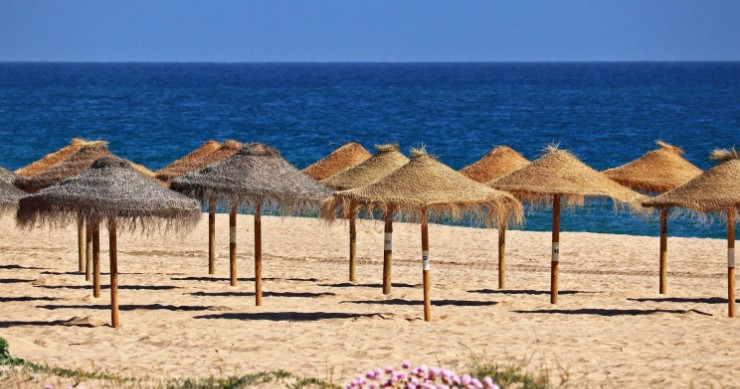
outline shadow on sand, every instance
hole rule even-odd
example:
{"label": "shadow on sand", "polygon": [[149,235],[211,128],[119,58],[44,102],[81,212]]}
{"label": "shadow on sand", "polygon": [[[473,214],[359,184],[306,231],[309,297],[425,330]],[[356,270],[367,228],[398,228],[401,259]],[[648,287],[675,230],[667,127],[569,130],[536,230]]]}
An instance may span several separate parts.
{"label": "shadow on sand", "polygon": [[39,301],[54,301],[59,300],[59,298],[42,296],[36,297],[23,296],[15,297],[4,297],[0,296],[0,303],[9,302],[16,302]]}
{"label": "shadow on sand", "polygon": [[[423,300],[389,299],[387,300],[373,300],[351,301],[343,301],[342,304],[359,304],[382,305],[394,305],[415,306],[419,306],[423,305]],[[456,300],[455,300],[432,300],[430,305],[437,306],[459,306],[463,307],[486,306],[490,306],[498,304],[497,302],[487,301]]]}
{"label": "shadow on sand", "polygon": [[[382,288],[382,283],[365,284],[361,284],[345,282],[344,283],[322,284],[318,284],[318,286],[327,287],[345,288],[350,287],[361,287],[378,288]],[[421,284],[392,283],[390,286],[400,288],[412,288],[421,287]]]}
{"label": "shadow on sand", "polygon": [[[714,304],[727,304],[728,300],[725,298],[714,297],[708,298],[689,298],[667,297],[663,298],[629,298],[628,300],[632,301],[643,302],[661,302],[684,303]],[[736,299],[736,302],[740,302],[740,300]]]}
{"label": "shadow on sand", "polygon": [[[169,279],[176,281],[200,281],[223,282],[229,282],[231,278],[217,277],[172,277]],[[318,280],[314,278],[271,278],[262,278],[263,281],[287,281],[310,282],[315,282]],[[237,278],[237,282],[254,282],[256,278]]]}
{"label": "shadow on sand", "polygon": [[368,317],[378,317],[383,318],[381,314],[376,313],[372,314],[346,313],[336,312],[260,312],[258,313],[231,313],[195,316],[194,319],[218,319],[241,320],[257,320],[280,321],[314,321],[334,319],[355,319]]}
{"label": "shadow on sand", "polygon": [[618,316],[635,316],[650,315],[660,313],[681,314],[694,313],[707,316],[713,316],[712,314],[693,309],[689,310],[677,310],[655,309],[586,309],[564,310],[552,309],[550,310],[515,310],[516,313],[535,314],[554,314],[577,315],[591,315],[611,317]]}
{"label": "shadow on sand", "polygon": [[[479,290],[467,290],[468,293],[494,294],[515,295],[549,295],[551,291],[547,290],[517,290],[495,289],[483,289]],[[576,291],[572,290],[559,290],[558,294],[566,295],[579,294],[592,294],[597,292]]]}
{"label": "shadow on sand", "polygon": [[[336,296],[336,293],[324,292],[319,293],[303,292],[273,292],[263,291],[262,295],[266,297],[286,297],[309,298],[328,296]],[[189,294],[193,296],[206,297],[255,297],[255,292],[194,292]]]}
{"label": "shadow on sand", "polygon": [[0,284],[22,283],[32,282],[36,280],[34,279],[19,279],[13,278],[1,279],[0,277]]}
{"label": "shadow on sand", "polygon": [[[202,311],[225,310],[231,310],[227,308],[211,306],[197,306],[185,305],[181,306],[156,304],[140,305],[133,304],[135,305],[120,305],[119,308],[122,311],[147,310],[157,310],[180,311]],[[66,309],[74,309],[107,310],[111,309],[110,305],[40,305],[36,307],[38,308],[51,310]]]}
{"label": "shadow on sand", "polygon": [[[178,289],[181,288],[176,286],[160,285],[119,285],[118,288],[120,290],[167,290]],[[38,288],[53,289],[80,289],[84,290],[87,289],[92,290],[94,285],[39,285]],[[101,285],[101,289],[110,289],[109,285]]]}

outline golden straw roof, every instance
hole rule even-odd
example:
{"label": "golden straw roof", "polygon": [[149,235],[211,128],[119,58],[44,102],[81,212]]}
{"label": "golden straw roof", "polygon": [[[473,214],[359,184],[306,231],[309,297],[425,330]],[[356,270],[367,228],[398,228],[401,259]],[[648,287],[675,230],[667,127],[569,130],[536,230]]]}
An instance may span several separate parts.
{"label": "golden straw roof", "polygon": [[218,163],[231,157],[237,153],[243,145],[242,143],[232,140],[227,140],[222,143],[219,148],[212,152],[204,155],[202,158],[191,160],[169,170],[166,176],[171,177],[170,180],[191,173],[199,171],[204,168],[214,164]]}
{"label": "golden straw roof", "polygon": [[719,160],[720,164],[708,170],[681,186],[643,203],[643,205],[650,207],[659,207],[672,206],[686,208],[700,213],[709,212],[721,212],[730,209],[736,209],[740,207],[740,161],[736,150],[715,150],[712,154],[712,159]]}
{"label": "golden straw roof", "polygon": [[422,208],[427,208],[430,219],[438,219],[447,216],[457,219],[468,216],[487,225],[493,224],[494,219],[506,221],[513,216],[518,222],[522,215],[522,207],[518,200],[508,193],[496,190],[468,178],[431,157],[423,150],[412,150],[413,159],[407,164],[374,183],[363,187],[337,192],[322,203],[322,217],[332,220],[340,210],[346,218],[351,204],[356,204],[358,209],[364,209],[370,212],[379,211],[385,213],[390,210],[414,219],[418,218]]}
{"label": "golden straw roof", "polygon": [[325,158],[303,169],[303,172],[315,179],[320,181],[328,178],[357,165],[368,159],[372,156],[362,145],[354,142],[349,142],[334,151]]}
{"label": "golden straw roof", "polygon": [[656,141],[660,148],[648,152],[641,157],[624,165],[603,171],[605,175],[623,185],[641,191],[659,193],[673,189],[687,182],[702,173],[703,171],[682,157],[683,151],[679,148],[660,141]]}
{"label": "golden straw roof", "polygon": [[80,138],[73,138],[68,145],[57,151],[46,155],[41,159],[15,171],[16,174],[22,176],[32,176],[43,172],[63,161],[72,154],[76,152],[86,145],[105,143],[102,141],[90,141]]}
{"label": "golden straw roof", "polygon": [[551,199],[552,195],[560,194],[566,206],[573,206],[582,204],[585,197],[606,197],[618,202],[629,203],[635,206],[646,197],[625,187],[610,179],[603,174],[587,166],[568,151],[560,150],[555,146],[547,146],[544,156],[527,166],[499,179],[488,182],[489,186],[513,193],[517,198],[537,204],[547,204]]}
{"label": "golden straw roof", "polygon": [[528,165],[531,162],[525,158],[518,152],[506,146],[501,146],[492,150],[479,160],[468,166],[460,170],[461,173],[476,181],[484,183],[499,178]]}
{"label": "golden straw roof", "polygon": [[398,145],[394,144],[388,145],[375,145],[376,154],[360,164],[333,176],[322,182],[335,190],[343,190],[361,187],[372,183],[384,177],[409,162],[408,158],[398,151]]}
{"label": "golden straw roof", "polygon": [[156,172],[156,178],[163,181],[170,181],[175,178],[190,172],[191,171],[186,171],[188,165],[190,165],[194,162],[214,152],[219,149],[221,145],[215,141],[211,140],[206,142],[198,148],[185,156],[173,162],[172,163]]}

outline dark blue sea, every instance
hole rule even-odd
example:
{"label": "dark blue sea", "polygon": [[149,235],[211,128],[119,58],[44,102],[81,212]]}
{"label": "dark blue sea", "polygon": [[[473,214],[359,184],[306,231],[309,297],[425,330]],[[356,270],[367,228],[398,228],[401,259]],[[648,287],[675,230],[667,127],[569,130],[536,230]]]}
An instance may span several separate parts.
{"label": "dark blue sea", "polygon": [[[544,146],[555,141],[598,170],[623,164],[654,148],[656,138],[686,148],[686,158],[705,170],[713,165],[706,157],[713,148],[740,146],[740,62],[724,63],[469,63],[415,64],[142,64],[0,63],[0,165],[14,170],[66,145],[71,137],[109,140],[112,152],[157,170],[210,139],[265,142],[279,149],[285,158],[302,169],[347,141],[358,141],[370,150],[375,143],[399,142],[403,150],[424,144],[441,161],[458,170],[480,158],[495,145],[508,145],[535,160]],[[610,205],[595,204],[563,216],[563,230],[648,235],[658,235],[656,220],[614,214]],[[724,237],[722,224],[707,225],[688,220],[671,221],[671,236]],[[525,229],[545,231],[551,229],[549,212],[530,212]]]}

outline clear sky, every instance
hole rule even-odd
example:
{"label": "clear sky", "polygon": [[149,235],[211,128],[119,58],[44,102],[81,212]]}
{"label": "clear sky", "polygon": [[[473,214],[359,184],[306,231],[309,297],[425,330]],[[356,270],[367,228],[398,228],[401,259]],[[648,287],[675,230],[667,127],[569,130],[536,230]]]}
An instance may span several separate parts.
{"label": "clear sky", "polygon": [[505,1],[449,0],[321,0],[172,0],[73,0],[53,1],[31,0],[0,0],[0,61],[76,61],[283,62],[305,61],[326,62],[383,61],[541,61],[740,60],[740,0],[511,0]]}

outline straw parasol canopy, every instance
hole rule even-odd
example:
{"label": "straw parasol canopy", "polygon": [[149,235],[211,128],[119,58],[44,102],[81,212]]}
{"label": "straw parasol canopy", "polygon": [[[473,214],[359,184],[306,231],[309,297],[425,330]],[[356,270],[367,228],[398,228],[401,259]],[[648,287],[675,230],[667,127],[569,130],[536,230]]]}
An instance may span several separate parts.
{"label": "straw parasol canopy", "polygon": [[684,151],[676,146],[670,145],[662,141],[655,141],[660,148],[648,152],[641,157],[624,165],[606,170],[602,172],[608,177],[627,187],[637,190],[646,192],[661,193],[676,188],[702,173],[703,171],[682,157]]}
{"label": "straw parasol canopy", "polygon": [[19,199],[27,193],[19,189],[10,183],[4,180],[0,180],[0,215],[9,212],[14,212],[17,207]]}
{"label": "straw parasol canopy", "polygon": [[604,197],[612,200],[615,206],[619,203],[624,203],[637,208],[645,196],[624,187],[597,171],[589,167],[579,160],[568,151],[558,149],[556,145],[551,145],[546,148],[543,156],[529,165],[497,180],[490,181],[487,185],[510,192],[520,199],[531,203],[535,206],[540,206],[552,204],[553,210],[553,216],[551,278],[551,303],[556,304],[558,290],[557,286],[559,255],[560,208],[562,202],[567,208],[582,205],[585,197]]}
{"label": "straw parasol canopy", "polygon": [[261,305],[261,213],[263,209],[269,209],[282,214],[310,212],[317,210],[319,201],[332,193],[329,188],[301,172],[283,158],[275,148],[259,143],[251,143],[244,146],[233,156],[198,172],[179,177],[172,182],[171,188],[203,201],[207,200],[225,205],[230,204],[230,217],[231,239],[230,247],[231,285],[236,285],[236,213],[238,205],[254,208],[255,238],[255,270],[256,304]]}
{"label": "straw parasol canopy", "polygon": [[500,146],[487,153],[484,157],[470,165],[460,170],[461,173],[476,181],[484,183],[506,175],[514,171],[529,165],[530,161],[525,158],[518,152],[506,146]]}
{"label": "straw parasol canopy", "polygon": [[[682,157],[683,153],[682,149],[659,140],[657,143],[660,148],[648,152],[640,158],[621,166],[603,171],[605,175],[623,185],[638,191],[660,193],[671,190],[685,183],[702,173],[700,169]],[[667,287],[667,258],[668,206],[660,209],[660,249],[659,294],[665,294]]]}
{"label": "straw parasol canopy", "polygon": [[643,203],[646,207],[678,207],[687,209],[701,216],[707,213],[718,213],[725,218],[727,224],[728,254],[728,316],[733,318],[735,310],[735,255],[734,251],[735,235],[735,227],[738,217],[738,208],[740,208],[740,156],[736,150],[715,150],[710,158],[721,162],[716,166],[710,169],[681,186]]}
{"label": "straw parasol canopy", "polygon": [[[343,190],[361,187],[372,183],[384,177],[409,162],[408,158],[398,151],[398,144],[375,145],[376,154],[358,165],[334,176],[324,181],[324,183],[336,190]],[[392,213],[386,213],[384,230],[385,236],[384,243],[383,294],[391,294],[391,289],[392,241]],[[356,263],[355,259],[356,243],[356,213],[352,207],[348,211],[350,243],[349,266],[349,278],[351,282],[356,282]]]}
{"label": "straw parasol canopy", "polygon": [[[139,229],[145,232],[162,231],[185,231],[195,226],[201,214],[199,204],[194,200],[168,190],[141,175],[133,169],[129,162],[113,156],[106,156],[96,160],[89,169],[56,185],[41,190],[36,193],[21,198],[16,216],[18,226],[24,228],[34,228],[41,225],[48,225],[54,227],[62,227],[83,215],[88,224],[97,225],[101,222],[107,220],[110,239],[112,326],[118,328],[117,263],[116,231],[118,224],[131,231]],[[98,275],[99,266],[95,266]]]}
{"label": "straw parasol canopy", "polygon": [[[156,172],[156,178],[162,181],[168,182],[175,178],[193,171],[188,168],[189,166],[193,166],[193,163],[218,150],[221,146],[217,141],[209,140],[202,145],[197,149]],[[197,170],[197,165],[195,165]]]}
{"label": "straw parasol canopy", "polygon": [[11,172],[4,168],[0,167],[0,181],[2,181],[8,183],[13,183],[17,176],[17,175],[12,172]]}
{"label": "straw parasol canopy", "polygon": [[22,176],[30,176],[38,174],[63,161],[72,154],[76,152],[86,145],[97,143],[101,141],[90,141],[80,138],[73,138],[68,145],[57,151],[46,155],[41,159],[15,171],[16,174]]}
{"label": "straw parasol canopy", "polygon": [[[233,140],[227,140],[220,145],[216,150],[209,153],[203,152],[202,158],[193,158],[168,169],[163,175],[157,174],[160,180],[167,178],[170,180],[191,173],[196,172],[209,166],[220,162],[236,154],[244,144]],[[176,162],[182,161],[188,157],[186,157]],[[208,141],[201,149],[209,143]]]}
{"label": "straw parasol canopy", "polygon": [[523,211],[520,202],[510,194],[496,190],[470,179],[441,163],[421,149],[412,150],[412,160],[407,164],[374,183],[363,187],[337,192],[322,204],[321,215],[330,220],[341,214],[345,216],[354,207],[365,210],[370,213],[377,211],[386,214],[395,212],[409,219],[420,220],[422,225],[422,242],[425,302],[425,320],[430,321],[428,234],[426,221],[448,217],[458,220],[466,216],[485,225],[491,225],[495,219],[503,224],[511,218],[517,221],[521,220]]}
{"label": "straw parasol canopy", "polygon": [[362,145],[354,142],[349,142],[334,151],[325,158],[305,168],[303,172],[315,179],[321,181],[357,165],[363,162],[372,156]]}

